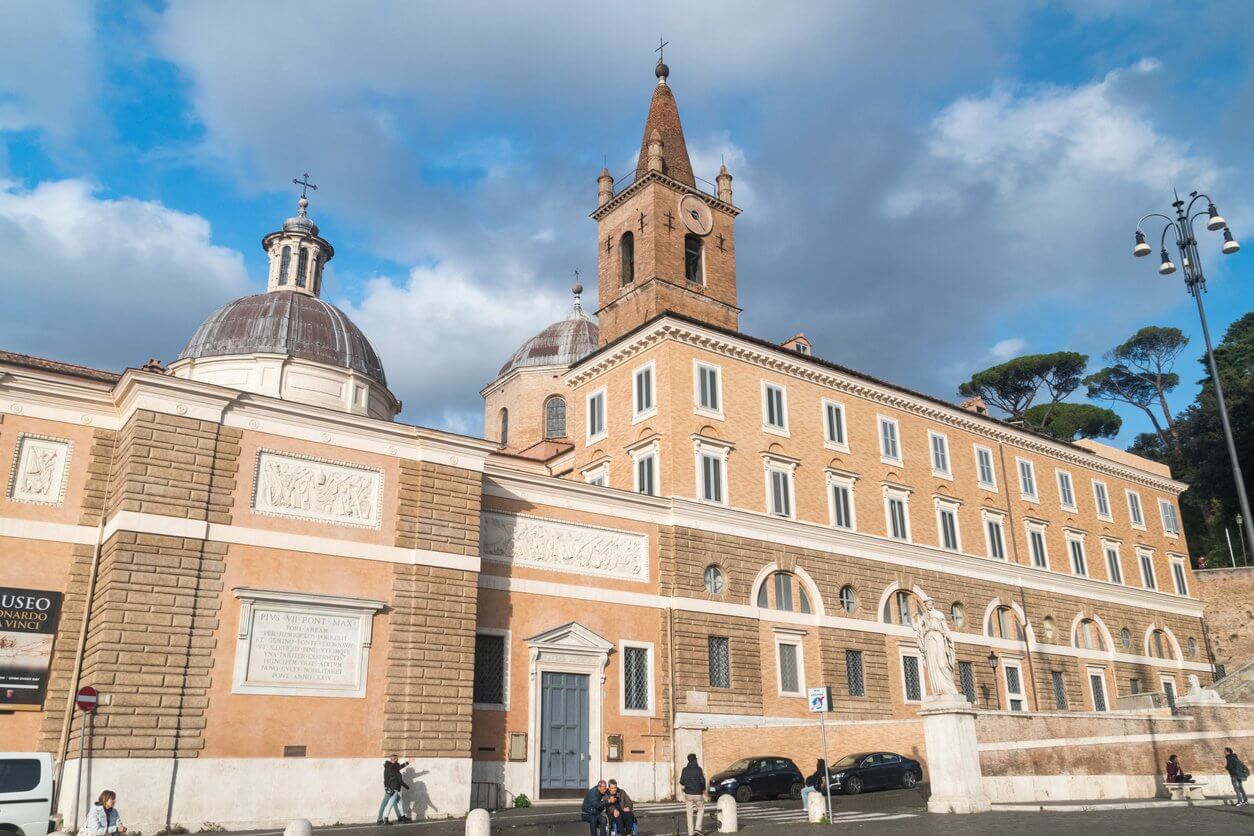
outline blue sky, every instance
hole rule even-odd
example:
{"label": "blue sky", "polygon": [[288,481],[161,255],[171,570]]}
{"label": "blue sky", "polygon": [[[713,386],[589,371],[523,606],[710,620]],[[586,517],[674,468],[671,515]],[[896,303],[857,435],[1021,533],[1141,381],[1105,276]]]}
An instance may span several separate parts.
{"label": "blue sky", "polygon": [[[735,175],[742,330],[772,340],[805,330],[821,356],[950,399],[968,373],[1017,353],[1071,349],[1099,356],[1144,324],[1176,325],[1191,337],[1175,407],[1192,400],[1201,346],[1195,311],[1182,283],[1129,256],[1136,218],[1169,207],[1172,187],[1210,190],[1238,236],[1254,228],[1254,43],[1254,5],[1216,2],[1188,10],[1180,4],[1095,0],[1073,3],[732,3],[541,4],[439,3],[6,3],[0,7],[0,253],[0,347],[114,369],[174,358],[198,322],[228,299],[264,288],[261,239],[295,209],[291,179],[307,170],[318,185],[310,210],[336,248],[324,295],[348,311],[377,346],[408,421],[477,434],[482,427],[478,390],[519,343],[569,309],[572,271],[595,271],[595,178],[604,158],[617,175],[632,168],[652,85],[653,48],[661,30],[696,174],[711,180],[722,157]],[[1202,242],[1214,334],[1254,305],[1254,233],[1249,251],[1225,260],[1213,235]],[[1149,424],[1126,412],[1122,444]]]}

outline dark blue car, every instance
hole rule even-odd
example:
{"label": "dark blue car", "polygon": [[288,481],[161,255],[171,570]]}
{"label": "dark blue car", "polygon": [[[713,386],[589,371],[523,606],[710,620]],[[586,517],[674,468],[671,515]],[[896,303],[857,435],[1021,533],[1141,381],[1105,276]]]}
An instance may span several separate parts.
{"label": "dark blue car", "polygon": [[843,757],[829,767],[832,790],[852,795],[871,789],[894,788],[913,788],[922,778],[921,764],[917,761],[892,752],[864,752]]}
{"label": "dark blue car", "polygon": [[741,803],[757,799],[777,798],[783,796],[798,799],[804,784],[804,778],[798,767],[790,759],[776,756],[757,756],[737,761],[728,768],[709,778],[708,794],[712,801],[725,794],[731,794]]}

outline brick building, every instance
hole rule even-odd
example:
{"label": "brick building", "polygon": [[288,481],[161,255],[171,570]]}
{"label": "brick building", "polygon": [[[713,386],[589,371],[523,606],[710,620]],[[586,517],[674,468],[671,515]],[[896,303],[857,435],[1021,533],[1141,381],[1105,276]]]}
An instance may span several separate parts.
{"label": "brick building", "polygon": [[[1176,502],[1183,487],[1162,466],[1095,443],[1062,443],[819,359],[803,334],[777,344],[738,332],[732,176],[722,168],[710,193],[693,173],[666,67],[660,64],[636,172],[625,184],[598,177],[598,321],[581,306],[518,350],[484,391],[486,440],[402,424],[379,357],[345,314],[320,299],[322,268],[335,254],[300,202],[300,213],[262,241],[271,261],[266,292],[234,301],[208,317],[176,362],[115,374],[17,354],[0,353],[0,461],[12,464],[0,509],[0,585],[44,627],[23,633],[24,666],[8,665],[0,750],[48,749],[66,764],[62,787],[76,786],[82,717],[68,710],[80,683],[107,695],[91,730],[87,794],[107,785],[124,794],[129,817],[140,826],[269,823],[301,815],[320,822],[369,818],[378,802],[380,757],[395,750],[410,761],[410,811],[424,818],[458,813],[493,791],[543,797],[569,795],[613,774],[641,801],[670,795],[683,755],[698,751],[711,771],[762,749],[807,759],[818,752],[805,689],[832,686],[840,750],[887,748],[926,759],[917,712],[925,688],[910,613],[927,596],[952,619],[963,690],[983,710],[1104,713],[1131,692],[1181,692],[1187,673],[1211,674]],[[77,800],[65,790],[59,805],[71,818]]]}

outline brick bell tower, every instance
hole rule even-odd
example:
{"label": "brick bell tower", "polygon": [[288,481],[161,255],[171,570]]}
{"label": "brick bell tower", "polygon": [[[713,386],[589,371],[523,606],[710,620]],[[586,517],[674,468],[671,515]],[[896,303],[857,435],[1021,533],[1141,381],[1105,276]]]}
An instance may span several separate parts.
{"label": "brick bell tower", "polygon": [[598,224],[599,344],[607,344],[661,313],[671,312],[735,331],[738,323],[734,236],[734,220],[740,212],[732,203],[732,176],[723,165],[717,174],[716,196],[699,188],[688,156],[676,100],[668,82],[669,68],[660,59],[655,70],[657,82],[650,105],[636,171],[631,181],[616,188],[611,174],[603,168],[598,179],[599,208],[590,215]]}

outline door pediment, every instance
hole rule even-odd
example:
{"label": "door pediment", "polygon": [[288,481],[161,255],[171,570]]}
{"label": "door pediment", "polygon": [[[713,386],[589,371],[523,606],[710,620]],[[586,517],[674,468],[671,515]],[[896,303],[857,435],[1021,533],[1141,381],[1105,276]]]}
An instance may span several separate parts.
{"label": "door pediment", "polygon": [[592,631],[576,622],[572,621],[545,631],[526,640],[527,645],[534,650],[546,650],[566,652],[578,652],[598,654],[608,654],[613,648],[613,644]]}

